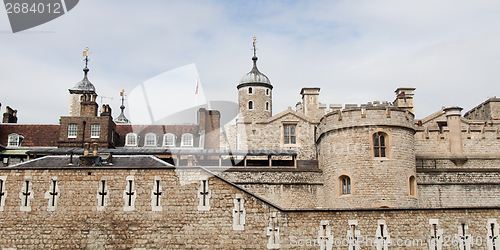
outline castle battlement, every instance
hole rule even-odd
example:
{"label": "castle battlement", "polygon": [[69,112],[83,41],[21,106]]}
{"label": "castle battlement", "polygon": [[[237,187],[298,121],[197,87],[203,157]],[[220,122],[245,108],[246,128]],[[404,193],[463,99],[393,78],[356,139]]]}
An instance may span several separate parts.
{"label": "castle battlement", "polygon": [[389,126],[406,128],[413,131],[415,130],[413,113],[393,106],[363,106],[361,107],[353,107],[340,110],[331,111],[322,117],[318,126],[316,137],[318,139],[325,133],[335,130],[347,129],[357,127],[371,127],[382,126],[386,127]]}

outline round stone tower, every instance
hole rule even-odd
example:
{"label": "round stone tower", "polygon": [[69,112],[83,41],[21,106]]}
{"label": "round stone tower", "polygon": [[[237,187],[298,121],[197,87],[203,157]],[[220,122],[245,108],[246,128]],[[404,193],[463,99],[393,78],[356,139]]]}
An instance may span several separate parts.
{"label": "round stone tower", "polygon": [[416,170],[415,161],[414,114],[408,111],[387,104],[379,106],[363,106],[334,111],[327,114],[322,118],[317,128],[316,141],[318,148],[318,159],[324,175],[325,205],[332,208],[362,208],[385,207],[417,207]]}
{"label": "round stone tower", "polygon": [[253,63],[253,69],[243,77],[237,87],[238,91],[239,112],[242,117],[253,121],[266,119],[272,116],[272,91],[273,87],[270,82],[269,78],[257,69],[257,60],[255,44],[257,39],[254,37],[253,47],[254,49],[254,56],[252,57]]}

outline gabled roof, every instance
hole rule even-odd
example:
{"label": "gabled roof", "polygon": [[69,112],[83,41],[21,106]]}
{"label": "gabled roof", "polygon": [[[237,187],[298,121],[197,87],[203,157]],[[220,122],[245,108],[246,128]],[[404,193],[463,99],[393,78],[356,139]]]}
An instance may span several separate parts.
{"label": "gabled roof", "polygon": [[422,121],[422,124],[425,124],[440,117],[445,115],[444,109],[440,109],[442,110],[437,111],[434,113],[422,119],[419,120]]}
{"label": "gabled roof", "polygon": [[316,119],[312,119],[308,117],[303,114],[291,109],[290,106],[288,109],[281,112],[271,117],[266,120],[258,122],[256,123],[270,123],[283,117],[290,114],[307,122],[312,123],[318,123],[320,122]]}

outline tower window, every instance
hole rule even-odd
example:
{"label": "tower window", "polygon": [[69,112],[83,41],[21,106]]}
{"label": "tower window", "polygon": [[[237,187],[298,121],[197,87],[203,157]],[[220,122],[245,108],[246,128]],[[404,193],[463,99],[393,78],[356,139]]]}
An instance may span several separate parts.
{"label": "tower window", "polygon": [[253,89],[251,86],[248,90],[248,93],[251,94],[253,93]]}
{"label": "tower window", "polygon": [[100,124],[91,124],[91,138],[99,138],[100,136]]}
{"label": "tower window", "polygon": [[269,102],[266,102],[266,111],[269,111]]}
{"label": "tower window", "polygon": [[145,137],[145,146],[156,146],[157,144],[157,138],[156,134],[152,133],[148,133]]}
{"label": "tower window", "polygon": [[248,105],[248,109],[251,110],[253,110],[253,102],[251,101],[249,101]]}
{"label": "tower window", "polygon": [[78,125],[76,124],[69,124],[68,127],[68,138],[77,138]]}
{"label": "tower window", "polygon": [[351,182],[350,177],[346,176],[342,176],[340,177],[341,185],[342,195],[351,194]]}
{"label": "tower window", "polygon": [[269,97],[270,91],[269,89],[268,89],[266,89],[266,95],[268,95]]}
{"label": "tower window", "polygon": [[373,136],[373,143],[374,157],[386,157],[386,140],[387,135],[383,133],[375,133]]}
{"label": "tower window", "polygon": [[296,144],[296,125],[284,125],[284,144]]}
{"label": "tower window", "polygon": [[189,133],[187,133],[182,135],[181,145],[182,147],[186,147],[193,146],[193,135]]}
{"label": "tower window", "polygon": [[417,189],[416,184],[416,180],[415,175],[414,177],[413,175],[409,177],[409,195],[413,197],[416,197],[416,193]]}

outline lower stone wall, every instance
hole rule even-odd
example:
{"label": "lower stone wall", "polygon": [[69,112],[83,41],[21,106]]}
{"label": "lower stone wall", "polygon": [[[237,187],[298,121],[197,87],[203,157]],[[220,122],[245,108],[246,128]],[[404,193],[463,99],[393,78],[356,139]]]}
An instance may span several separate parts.
{"label": "lower stone wall", "polygon": [[[385,249],[376,247],[376,239],[381,237],[380,223],[385,223],[383,235],[391,240],[391,245],[386,249],[428,249],[433,226],[429,222],[437,223],[436,230],[443,230],[441,235],[442,243],[442,249],[488,249],[486,245],[488,240],[488,229],[492,227],[488,220],[493,219],[500,221],[500,209],[449,209],[447,210],[389,210],[318,212],[300,211],[283,213],[281,218],[282,228],[280,228],[282,242],[280,249],[322,249],[317,240],[319,235],[324,235],[326,230],[333,239],[332,249],[349,249],[346,239],[348,232],[352,230],[351,224],[357,223],[354,230],[358,230],[359,240],[357,249]],[[465,233],[470,241],[471,248],[460,247],[459,242],[455,237],[459,237],[462,233],[462,226],[465,226]],[[498,228],[498,222],[494,227]]]}
{"label": "lower stone wall", "polygon": [[438,185],[434,184],[426,185],[428,184],[417,184],[418,190],[418,207],[451,207],[464,206],[471,207],[494,206],[500,206],[500,202],[499,198],[500,188],[500,184],[483,184],[479,185],[473,184],[442,184]]}
{"label": "lower stone wall", "polygon": [[287,184],[240,184],[241,187],[283,208],[297,209],[302,208],[306,209],[322,207],[324,198],[323,195],[323,185],[301,184],[299,185],[295,184],[291,185]]}
{"label": "lower stone wall", "polygon": [[[222,179],[208,175],[205,171],[198,169],[183,170],[167,169],[67,169],[0,169],[0,176],[3,184],[0,217],[0,244],[1,248],[26,249],[321,249],[318,240],[320,236],[330,237],[334,249],[349,249],[341,243],[351,229],[360,236],[357,249],[375,249],[375,239],[384,237],[393,241],[389,249],[428,249],[428,240],[433,228],[430,222],[436,223],[436,229],[443,229],[444,249],[458,249],[453,237],[464,228],[466,236],[473,239],[472,249],[485,249],[491,222],[498,229],[498,223],[489,219],[500,220],[500,208],[428,209],[298,210],[282,209],[271,204]],[[26,179],[31,182],[30,210],[22,209]],[[161,178],[161,209],[152,209],[155,197],[155,182]],[[98,201],[101,180],[106,180],[108,197],[103,208]],[[49,209],[52,195],[51,184],[54,179],[58,182],[56,206]],[[235,228],[235,214],[244,214],[243,227]],[[133,209],[125,207],[130,191],[135,193]],[[204,193],[208,195],[208,203],[200,208],[200,197]],[[201,189],[200,179],[208,182],[207,190]],[[235,210],[237,199],[245,200],[243,205]],[[127,184],[132,179],[135,186],[129,190]]]}
{"label": "lower stone wall", "polygon": [[266,199],[283,208],[313,208],[322,207],[324,199],[323,194],[322,173],[319,171],[266,171],[250,172],[243,171],[231,172],[228,171],[217,174],[220,176],[232,182],[245,189]]}
{"label": "lower stone wall", "polygon": [[466,205],[470,207],[495,206],[500,206],[500,201],[497,196],[500,192],[500,171],[489,169],[470,169],[462,171],[458,169],[431,169],[427,170],[421,170],[417,173],[418,203],[418,207],[456,207]]}

